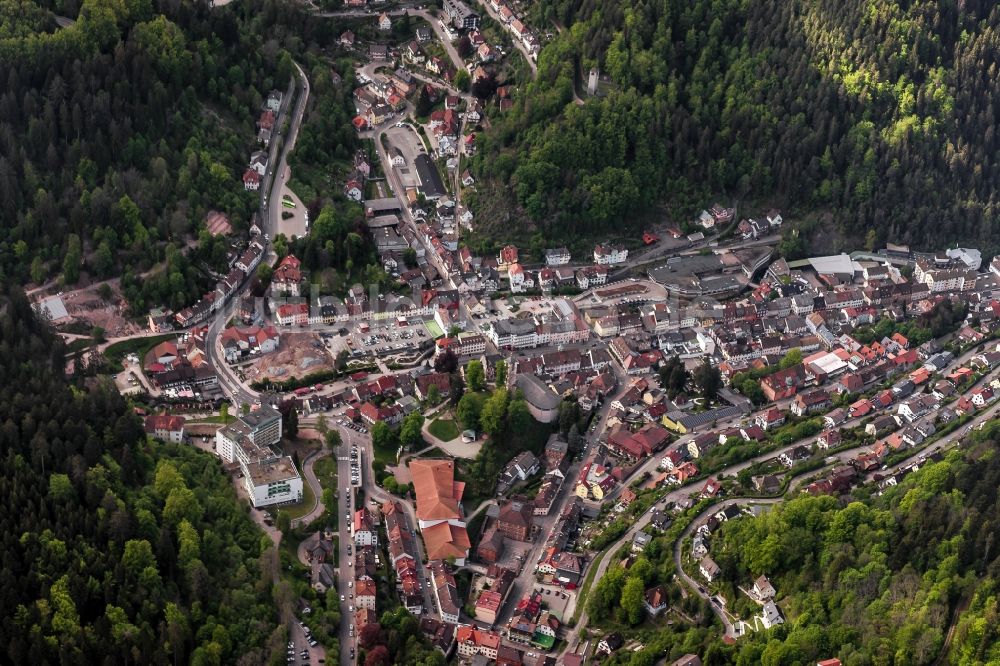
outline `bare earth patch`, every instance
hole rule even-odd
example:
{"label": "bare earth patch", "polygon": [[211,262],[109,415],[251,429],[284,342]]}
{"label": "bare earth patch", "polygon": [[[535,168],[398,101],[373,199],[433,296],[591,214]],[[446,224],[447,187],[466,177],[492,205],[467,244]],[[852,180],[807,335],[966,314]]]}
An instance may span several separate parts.
{"label": "bare earth patch", "polygon": [[267,378],[281,381],[296,377],[302,377],[320,371],[334,369],[334,360],[315,333],[299,333],[280,330],[280,345],[277,351],[263,356],[254,363],[255,372],[251,373],[255,379]]}

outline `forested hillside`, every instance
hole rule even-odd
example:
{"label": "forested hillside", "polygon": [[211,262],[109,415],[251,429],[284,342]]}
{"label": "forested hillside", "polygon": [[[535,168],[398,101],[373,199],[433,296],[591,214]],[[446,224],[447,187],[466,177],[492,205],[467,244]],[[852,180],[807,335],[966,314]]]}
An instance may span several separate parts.
{"label": "forested hillside", "polygon": [[146,442],[141,423],[111,384],[81,391],[65,383],[63,345],[34,315],[23,294],[4,293],[0,327],[0,520],[0,662],[15,664],[263,664],[283,655],[284,643],[271,590],[277,555],[263,550],[262,537],[237,501],[229,481],[213,459],[192,449]]}
{"label": "forested hillside", "polygon": [[[721,642],[721,627],[710,610],[691,595],[684,599],[672,591],[672,603],[702,623],[698,628],[637,629],[637,637],[647,647],[639,653],[617,655],[611,663],[646,666],[665,654],[674,658],[686,652],[698,652],[706,664],[793,666],[838,656],[846,666],[951,664],[955,666],[981,666],[1000,662],[1000,636],[997,627],[1000,551],[997,547],[1000,507],[996,491],[1000,478],[1000,458],[996,454],[1000,431],[996,423],[966,438],[962,450],[951,451],[942,462],[930,463],[878,497],[863,489],[845,500],[804,495],[775,506],[758,517],[741,517],[726,521],[711,539],[710,555],[722,569],[712,591],[723,597],[729,610],[747,621],[761,613],[760,605],[737,588],[750,589],[758,576],[767,575],[786,623],[767,630],[750,631],[731,646]],[[614,568],[597,585],[587,607],[592,616],[637,625],[629,619],[629,582],[638,577],[637,590],[657,582],[671,586],[674,569],[672,541],[660,536],[628,572]],[[643,618],[639,596],[638,620]]]}
{"label": "forested hillside", "polygon": [[[75,0],[4,0],[0,8],[0,272],[18,281],[40,281],[62,272],[71,284],[84,271],[101,278],[128,272],[136,275],[166,257],[171,265],[141,286],[147,299],[169,304],[200,293],[192,270],[180,253],[167,253],[167,244],[181,247],[211,208],[227,212],[237,228],[246,228],[256,197],[243,191],[239,178],[254,146],[254,122],[263,97],[271,87],[286,88],[291,77],[291,59],[274,43],[264,47],[262,38],[232,9],[212,11],[206,2],[145,0],[84,0],[81,7]],[[71,26],[56,28],[56,14],[77,20]],[[209,260],[215,247],[203,240],[202,255]]]}
{"label": "forested hillside", "polygon": [[[689,219],[711,198],[784,206],[804,215],[829,212],[846,235],[861,241],[873,227],[877,238],[937,247],[945,240],[979,241],[994,251],[1000,244],[996,190],[1000,186],[999,137],[996,130],[1000,85],[998,77],[1000,6],[986,0],[785,0],[608,0],[541,0],[533,6],[532,24],[558,27],[562,32],[540,55],[538,79],[518,93],[516,107],[487,134],[475,166],[496,192],[507,192],[550,237],[605,233],[638,214],[665,203],[677,219]],[[602,97],[586,98],[586,74],[593,65],[612,78]],[[585,104],[573,102],[574,80]]]}

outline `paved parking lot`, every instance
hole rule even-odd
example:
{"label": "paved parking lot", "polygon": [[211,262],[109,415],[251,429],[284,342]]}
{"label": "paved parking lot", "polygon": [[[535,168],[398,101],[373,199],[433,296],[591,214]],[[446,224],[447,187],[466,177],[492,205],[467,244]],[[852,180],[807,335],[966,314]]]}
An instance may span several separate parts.
{"label": "paved parking lot", "polygon": [[[295,206],[287,206],[277,201],[281,207],[278,223],[277,233],[285,235],[288,239],[305,237],[308,231],[307,210],[298,196],[285,184],[282,189],[282,200],[290,200]],[[288,212],[292,215],[286,219]]]}
{"label": "paved parking lot", "polygon": [[393,320],[382,323],[371,323],[367,332],[362,331],[360,325],[352,327],[350,335],[354,349],[366,352],[383,354],[395,351],[404,352],[413,352],[428,336],[423,321],[411,318],[405,326],[400,326]]}
{"label": "paved parking lot", "polygon": [[[390,147],[398,147],[402,153],[405,161],[404,165],[395,167],[404,187],[415,187],[419,184],[414,166],[414,160],[421,153],[426,152],[422,140],[413,127],[404,123],[402,127],[390,127],[383,134],[389,142]],[[388,154],[392,155],[391,149]]]}

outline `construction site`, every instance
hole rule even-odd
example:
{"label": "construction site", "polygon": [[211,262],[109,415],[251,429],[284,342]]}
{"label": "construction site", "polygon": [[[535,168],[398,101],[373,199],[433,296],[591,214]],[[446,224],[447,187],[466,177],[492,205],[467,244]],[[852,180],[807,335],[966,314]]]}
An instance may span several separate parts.
{"label": "construction site", "polygon": [[281,381],[314,373],[334,369],[334,359],[317,333],[299,332],[282,332],[278,349],[255,360],[246,370],[246,377],[248,381],[272,380]]}

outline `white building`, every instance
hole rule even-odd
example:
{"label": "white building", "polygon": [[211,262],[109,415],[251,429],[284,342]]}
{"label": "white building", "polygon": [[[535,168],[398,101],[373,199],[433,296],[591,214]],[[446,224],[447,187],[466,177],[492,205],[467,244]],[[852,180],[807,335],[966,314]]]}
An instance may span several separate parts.
{"label": "white building", "polygon": [[281,441],[282,431],[281,414],[266,405],[253,412],[242,416],[233,424],[218,430],[216,434],[216,449],[221,458],[228,463],[238,462],[244,479],[244,485],[253,506],[258,507],[290,502],[301,501],[303,494],[303,482],[291,458],[287,456],[280,456],[274,448]]}
{"label": "white building", "polygon": [[354,512],[352,524],[352,529],[353,539],[356,546],[378,546],[378,530],[370,513],[367,508],[361,508]]}
{"label": "white building", "polygon": [[546,265],[551,266],[556,266],[568,264],[571,258],[571,253],[564,247],[561,248],[547,249],[545,253],[545,257]]}
{"label": "white building", "polygon": [[535,347],[539,344],[538,340],[537,325],[533,320],[511,318],[494,322],[486,331],[486,335],[497,348],[504,348],[517,349]]}
{"label": "white building", "polygon": [[268,506],[281,503],[302,501],[303,493],[303,482],[290,456],[270,460],[250,463],[244,467],[244,485],[253,505],[257,507]]}
{"label": "white building", "polygon": [[145,429],[146,433],[160,440],[172,443],[181,443],[184,438],[184,429],[185,419],[180,416],[165,414],[149,415],[145,421]]}
{"label": "white building", "polygon": [[628,253],[628,249],[618,245],[602,244],[598,244],[594,249],[594,260],[597,265],[613,265],[623,263],[627,261]]}
{"label": "white building", "polygon": [[763,613],[758,617],[765,628],[770,628],[777,625],[783,624],[784,620],[779,608],[777,606],[773,601],[769,601],[763,605]]}

